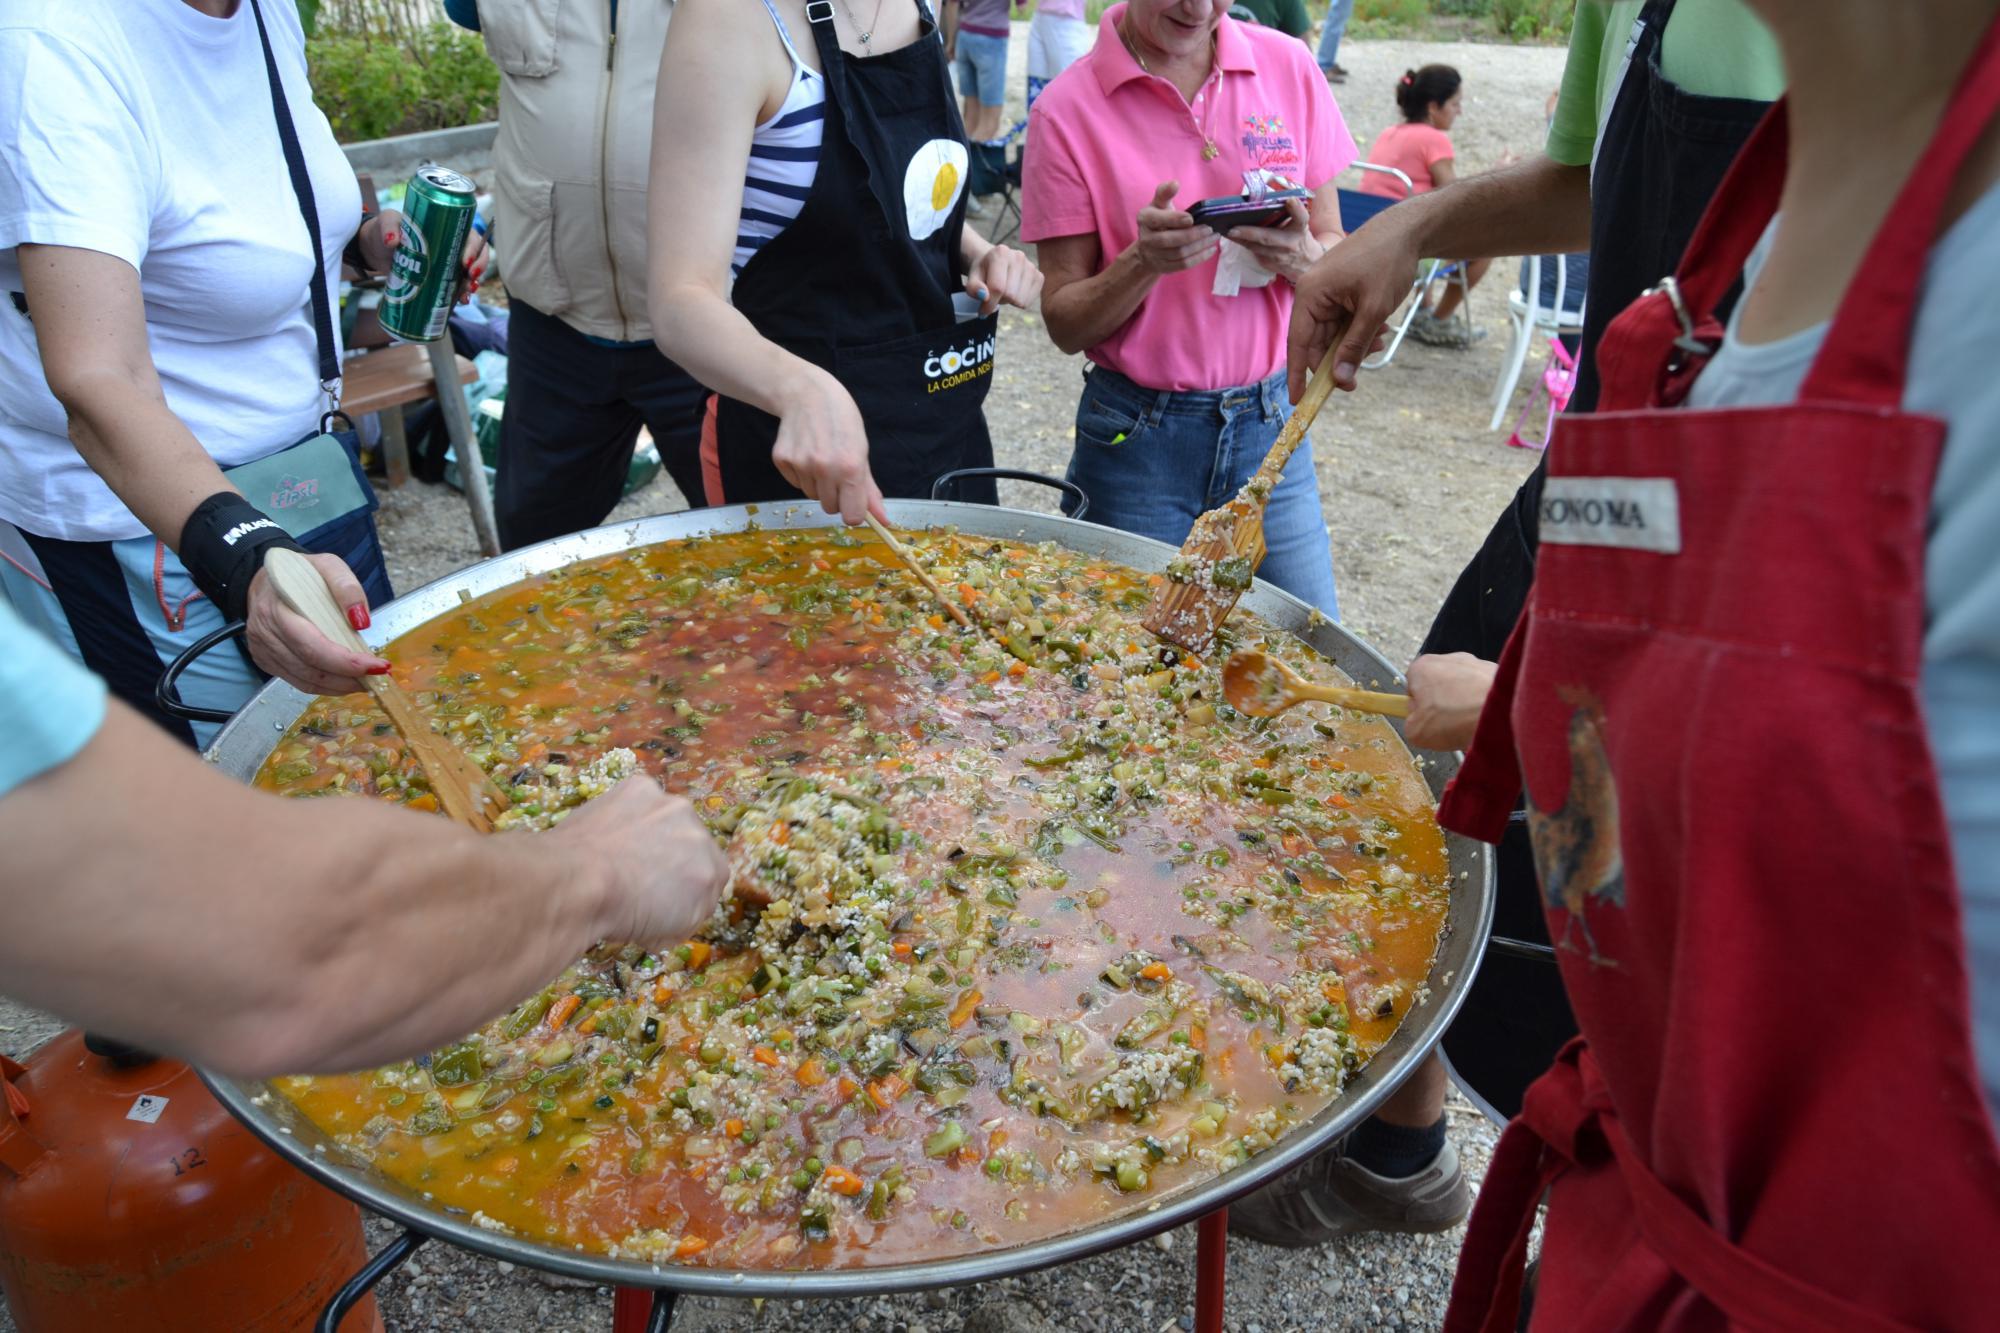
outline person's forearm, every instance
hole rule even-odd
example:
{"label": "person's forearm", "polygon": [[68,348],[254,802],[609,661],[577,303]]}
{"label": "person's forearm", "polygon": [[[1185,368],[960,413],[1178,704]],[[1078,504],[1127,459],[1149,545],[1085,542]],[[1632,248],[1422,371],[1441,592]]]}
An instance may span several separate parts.
{"label": "person's forearm", "polygon": [[222,471],[163,400],[109,366],[74,377],[56,391],[68,414],[70,436],[83,458],[133,514],[170,548],[177,550],[186,520],[203,499],[231,488]]}
{"label": "person's forearm", "polygon": [[1458,180],[1448,186],[1400,203],[1387,216],[1414,230],[1420,253],[1468,259],[1499,256],[1572,253],[1588,249],[1590,237],[1589,167],[1562,165],[1542,153],[1519,163]]}
{"label": "person's forearm", "polygon": [[1110,338],[1132,318],[1160,278],[1140,265],[1136,248],[1129,248],[1098,274],[1072,282],[1056,290],[1043,290],[1042,314],[1052,341],[1066,353],[1084,352]]}
{"label": "person's forearm", "polygon": [[604,885],[590,867],[561,864],[558,847],[534,835],[480,835],[361,799],[289,801],[251,790],[189,764],[181,751],[136,715],[115,704],[96,738],[75,759],[0,798],[0,913],[10,924],[0,940],[0,975],[9,991],[117,1036],[244,1076],[367,1066],[441,1044],[477,1027],[559,971],[607,927]]}
{"label": "person's forearm", "polygon": [[662,354],[686,370],[695,380],[718,393],[782,418],[793,399],[793,388],[803,379],[823,371],[764,337],[733,305],[707,288],[691,285],[660,292],[649,305],[656,343]]}
{"label": "person's forearm", "polygon": [[202,500],[229,487],[216,464],[167,403],[153,366],[137,272],[122,260],[93,251],[60,246],[24,245],[15,252],[25,296],[35,315],[43,377],[66,414],[71,439],[88,464],[149,530],[176,549],[189,514]]}

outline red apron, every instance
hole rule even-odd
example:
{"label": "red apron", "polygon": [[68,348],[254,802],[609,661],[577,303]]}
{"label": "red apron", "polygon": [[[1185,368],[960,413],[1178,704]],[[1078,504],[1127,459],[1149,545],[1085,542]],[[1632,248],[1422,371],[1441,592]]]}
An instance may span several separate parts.
{"label": "red apron", "polygon": [[2000,1324],[2000,1155],[1972,1056],[1968,979],[1947,830],[1918,696],[1926,519],[1946,424],[1902,411],[1905,366],[1925,259],[1959,166],[2000,102],[2000,42],[1988,32],[1941,127],[1866,255],[1795,404],[1701,412],[1674,410],[1721,331],[1710,315],[1775,211],[1788,152],[1783,104],[1755,132],[1696,233],[1676,280],[1632,305],[1605,334],[1599,413],[1562,421],[1541,511],[1542,553],[1527,613],[1508,645],[1472,751],[1439,812],[1446,826],[1495,842],[1523,784],[1551,932],[1582,1029],[1503,1135],[1472,1217],[1446,1329],[1513,1329],[1530,1226],[1545,1189],[1550,1198],[1535,1305],[1538,1329],[1969,1329]]}

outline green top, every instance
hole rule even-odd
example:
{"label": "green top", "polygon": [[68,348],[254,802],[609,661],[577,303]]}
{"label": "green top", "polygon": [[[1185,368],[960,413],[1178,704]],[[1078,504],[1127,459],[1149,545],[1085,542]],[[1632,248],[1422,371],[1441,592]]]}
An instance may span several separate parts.
{"label": "green top", "polygon": [[1303,0],[1234,0],[1232,7],[1248,10],[1260,25],[1280,31],[1290,36],[1302,38],[1310,29],[1311,21]]}
{"label": "green top", "polygon": [[[1664,76],[1692,94],[1774,101],[1786,88],[1779,50],[1767,28],[1738,0],[1679,0],[1668,21],[1661,55]],[[1558,104],[1546,141],[1547,155],[1566,166],[1590,163],[1598,130],[1614,90],[1633,23],[1644,7],[1643,0],[1578,0]]]}

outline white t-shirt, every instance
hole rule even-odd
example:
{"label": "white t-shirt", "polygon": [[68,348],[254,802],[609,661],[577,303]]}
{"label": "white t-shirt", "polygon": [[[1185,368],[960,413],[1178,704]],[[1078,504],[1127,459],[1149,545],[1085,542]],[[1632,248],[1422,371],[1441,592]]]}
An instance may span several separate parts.
{"label": "white t-shirt", "polygon": [[[307,284],[313,269],[310,243],[283,159],[251,0],[228,19],[213,18],[178,0],[0,0],[0,518],[38,535],[71,540],[109,540],[140,536],[146,529],[86,464],[68,438],[65,413],[46,385],[31,319],[10,296],[23,290],[15,247],[29,243],[82,248],[118,257],[138,270],[153,360],[169,406],[223,468],[265,456],[311,432],[323,407]],[[329,280],[337,283],[340,252],[359,226],[359,188],[307,83],[303,34],[293,0],[260,0],[316,197]]]}
{"label": "white t-shirt", "polygon": [[[1920,695],[1950,831],[1971,981],[1975,1050],[1992,1113],[2000,1123],[2000,379],[1994,352],[2000,345],[2000,305],[1992,298],[1990,278],[2000,271],[2000,188],[1993,188],[1951,226],[1931,250],[1912,337],[1904,407],[1948,421],[1948,431],[1933,490],[1925,551],[1925,624]],[[1692,386],[1687,405],[1700,409],[1793,402],[1828,329],[1824,323],[1770,343],[1743,344],[1733,315],[1724,342]],[[1772,224],[1745,265],[1746,283],[1754,287],[1776,230]]]}

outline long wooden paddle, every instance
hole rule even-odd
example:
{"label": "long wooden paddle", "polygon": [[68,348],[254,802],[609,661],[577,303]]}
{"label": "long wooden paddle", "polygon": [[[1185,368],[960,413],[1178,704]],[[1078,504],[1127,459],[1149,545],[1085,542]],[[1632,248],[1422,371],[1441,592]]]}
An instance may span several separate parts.
{"label": "long wooden paddle", "polygon": [[[424,771],[443,811],[452,819],[479,832],[492,832],[492,816],[510,807],[509,798],[472,759],[433,728],[389,674],[365,676],[365,684],[403,738]],[[285,548],[269,551],[263,567],[280,599],[334,642],[353,651],[374,655],[349,625],[318,570],[303,555]]]}

